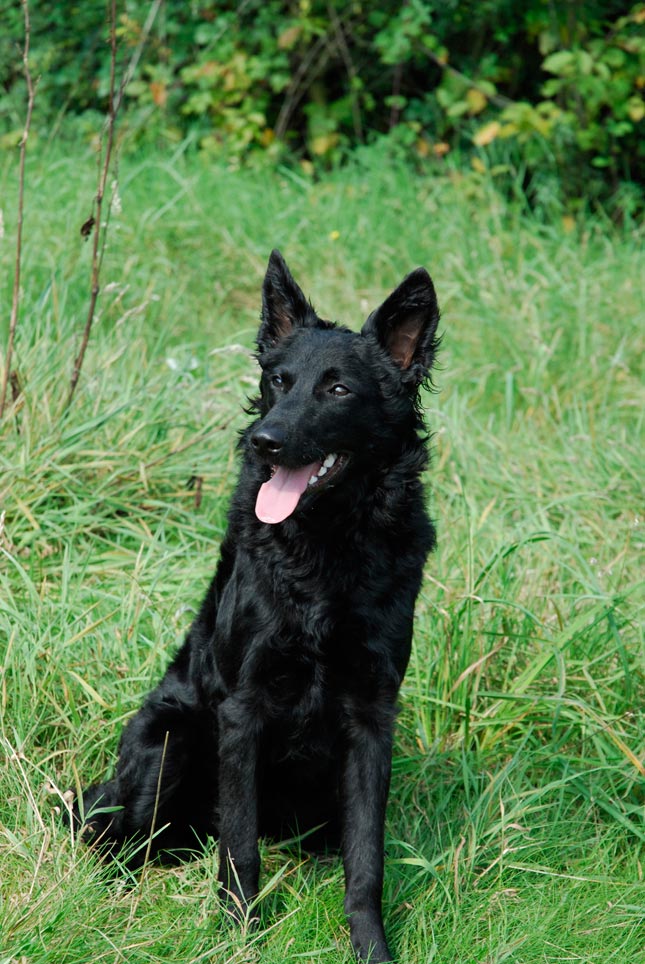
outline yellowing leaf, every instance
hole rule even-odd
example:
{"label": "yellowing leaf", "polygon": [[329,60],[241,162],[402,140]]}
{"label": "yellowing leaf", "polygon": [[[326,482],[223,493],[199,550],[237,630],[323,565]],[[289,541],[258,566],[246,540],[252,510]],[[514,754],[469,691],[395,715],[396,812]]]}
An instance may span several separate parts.
{"label": "yellowing leaf", "polygon": [[498,136],[502,127],[498,121],[492,121],[480,128],[474,135],[472,139],[475,145],[481,147],[486,146],[494,141]]}
{"label": "yellowing leaf", "polygon": [[472,157],[471,164],[474,170],[479,173],[482,174],[486,173],[486,167],[480,158],[476,157]]}
{"label": "yellowing leaf", "polygon": [[519,129],[516,124],[512,123],[506,123],[501,126],[499,133],[499,137],[503,139],[507,139],[515,136],[519,133]]}
{"label": "yellowing leaf", "polygon": [[466,94],[466,100],[468,104],[469,114],[474,115],[481,113],[486,107],[488,102],[486,96],[478,88],[470,88]]}
{"label": "yellowing leaf", "polygon": [[11,149],[16,147],[20,144],[23,134],[23,130],[14,130],[0,136],[0,148],[6,148]]}
{"label": "yellowing leaf", "polygon": [[276,41],[280,50],[287,50],[292,48],[299,38],[301,31],[301,25],[295,24],[282,32]]}
{"label": "yellowing leaf", "polygon": [[204,62],[196,68],[196,76],[197,76],[206,80],[211,80],[219,76],[221,72],[221,67],[218,61],[210,60]]}
{"label": "yellowing leaf", "polygon": [[633,122],[637,123],[642,120],[645,115],[645,102],[640,98],[636,96],[631,96],[628,102],[627,111],[630,118]]}
{"label": "yellowing leaf", "polygon": [[164,107],[167,102],[167,88],[164,83],[157,81],[152,81],[150,84],[150,92],[154,104],[159,107]]}
{"label": "yellowing leaf", "polygon": [[338,142],[339,138],[338,134],[334,133],[324,135],[320,135],[313,138],[311,142],[311,151],[315,154],[319,156],[326,154],[335,147]]}

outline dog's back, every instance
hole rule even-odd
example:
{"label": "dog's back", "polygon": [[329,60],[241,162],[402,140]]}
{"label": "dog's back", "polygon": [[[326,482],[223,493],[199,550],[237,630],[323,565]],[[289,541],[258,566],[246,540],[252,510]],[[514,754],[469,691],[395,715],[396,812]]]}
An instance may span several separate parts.
{"label": "dog's back", "polygon": [[85,805],[123,809],[90,817],[92,832],[113,850],[166,826],[139,854],[190,846],[197,836],[220,833],[220,879],[234,906],[245,908],[258,891],[258,834],[291,835],[322,829],[325,838],[342,842],[352,941],[358,956],[374,963],[391,960],[381,920],[384,815],[390,775],[392,733],[398,690],[409,659],[414,605],[434,531],[426,515],[420,476],[426,462],[425,436],[418,406],[418,391],[431,366],[436,347],[437,305],[431,280],[423,268],[411,273],[357,334],[320,319],[297,286],[279,254],[273,252],[263,289],[263,316],[257,340],[262,376],[253,422],[241,437],[242,467],[216,575],[184,645],[162,681],[124,732],[115,779],[85,794]]}

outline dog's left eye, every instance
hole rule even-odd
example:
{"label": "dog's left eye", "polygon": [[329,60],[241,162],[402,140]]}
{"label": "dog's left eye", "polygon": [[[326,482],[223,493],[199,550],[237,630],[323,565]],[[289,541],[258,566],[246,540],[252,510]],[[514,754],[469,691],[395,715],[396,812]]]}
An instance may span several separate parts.
{"label": "dog's left eye", "polygon": [[330,394],[336,397],[341,397],[346,396],[350,394],[350,390],[346,386],[342,384],[334,384],[329,390]]}
{"label": "dog's left eye", "polygon": [[275,374],[270,377],[270,382],[272,386],[280,389],[284,387],[284,381],[283,377],[279,374]]}

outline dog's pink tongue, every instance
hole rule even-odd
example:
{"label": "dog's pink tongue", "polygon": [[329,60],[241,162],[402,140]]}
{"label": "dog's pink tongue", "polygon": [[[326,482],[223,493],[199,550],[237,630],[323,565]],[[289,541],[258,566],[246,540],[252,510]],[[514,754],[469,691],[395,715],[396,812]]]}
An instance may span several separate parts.
{"label": "dog's pink tongue", "polygon": [[293,513],[302,494],[306,489],[310,477],[318,472],[321,463],[314,463],[298,469],[288,469],[284,467],[278,467],[271,479],[260,487],[255,508],[256,515],[260,521],[271,524],[280,523]]}

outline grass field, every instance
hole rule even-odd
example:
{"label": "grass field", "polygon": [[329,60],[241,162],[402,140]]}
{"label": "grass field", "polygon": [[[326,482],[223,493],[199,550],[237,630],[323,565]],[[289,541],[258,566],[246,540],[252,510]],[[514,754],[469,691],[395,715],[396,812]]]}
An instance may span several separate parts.
{"label": "grass field", "polygon": [[[120,731],[181,640],[214,567],[236,469],[234,445],[257,374],[249,351],[257,323],[261,281],[270,249],[278,245],[321,314],[358,325],[410,268],[423,263],[433,275],[442,307],[444,337],[436,388],[425,400],[434,453],[428,495],[440,536],[418,603],[414,655],[402,693],[387,830],[386,927],[400,964],[536,964],[645,962],[645,660],[643,640],[643,240],[632,230],[616,231],[600,218],[542,224],[517,202],[504,201],[484,175],[420,177],[375,152],[316,183],[292,173],[231,173],[183,156],[122,158],[103,271],[99,313],[76,397],[66,413],[64,401],[89,297],[90,246],[79,236],[95,189],[92,157],[64,157],[41,150],[28,162],[21,314],[15,356],[22,392],[0,427],[0,739],[0,964],[119,964],[317,961],[338,964],[352,960],[342,906],[342,869],[337,858],[315,860],[280,846],[263,846],[262,929],[248,936],[231,929],[218,906],[214,846],[201,860],[172,871],[152,868],[130,886],[106,880],[95,858],[73,839],[56,814],[65,788],[98,779],[113,766]],[[7,162],[0,172],[5,237],[0,242],[0,327],[8,322],[13,274],[15,167]]]}

